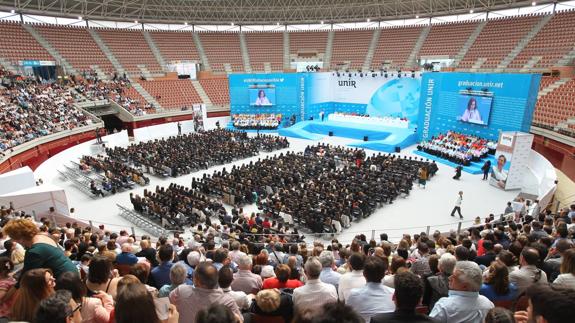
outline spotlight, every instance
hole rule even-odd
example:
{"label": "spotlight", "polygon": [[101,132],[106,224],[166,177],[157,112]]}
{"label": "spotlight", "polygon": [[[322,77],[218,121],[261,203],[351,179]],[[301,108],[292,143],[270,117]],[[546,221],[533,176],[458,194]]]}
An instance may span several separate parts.
{"label": "spotlight", "polygon": [[419,19],[419,15],[415,15],[417,16],[414,18]]}
{"label": "spotlight", "polygon": [[184,25],[187,26],[188,26],[188,22],[184,22]]}
{"label": "spotlight", "polygon": [[340,74],[338,70],[337,75],[337,77],[340,77]]}
{"label": "spotlight", "polygon": [[367,18],[367,22],[369,23],[371,21],[370,18]]}
{"label": "spotlight", "polygon": [[235,25],[234,22],[231,22],[231,26],[234,26]]}
{"label": "spotlight", "polygon": [[468,12],[471,14],[475,13],[474,12],[474,10],[472,9]]}
{"label": "spotlight", "polygon": [[322,24],[323,26],[324,22],[323,20],[319,22],[321,23],[319,24]]}
{"label": "spotlight", "polygon": [[82,16],[78,16],[78,20],[82,20],[83,19]]}
{"label": "spotlight", "polygon": [[412,71],[411,77],[414,78],[415,78],[415,71]]}
{"label": "spotlight", "polygon": [[360,77],[363,77],[363,73],[360,73]]}
{"label": "spotlight", "polygon": [[376,77],[377,74],[376,73],[372,73],[372,78]]}
{"label": "spotlight", "polygon": [[534,0],[531,4],[533,6],[535,6],[537,4]]}
{"label": "spotlight", "polygon": [[385,78],[388,78],[388,74],[386,72],[384,75]]}
{"label": "spotlight", "polygon": [[138,21],[136,20],[133,22],[136,24],[138,24]]}
{"label": "spotlight", "polygon": [[350,72],[348,75],[351,79],[352,75]]}
{"label": "spotlight", "polygon": [[402,74],[401,76],[401,73],[398,73],[397,77],[400,78],[401,78]]}
{"label": "spotlight", "polygon": [[13,14],[15,13],[15,10],[11,10],[10,13]]}

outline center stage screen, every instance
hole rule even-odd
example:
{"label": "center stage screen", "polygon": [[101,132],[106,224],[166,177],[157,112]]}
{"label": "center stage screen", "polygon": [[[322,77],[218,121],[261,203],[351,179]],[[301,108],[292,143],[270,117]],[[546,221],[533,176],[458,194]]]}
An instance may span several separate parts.
{"label": "center stage screen", "polygon": [[250,106],[260,106],[262,107],[267,106],[271,106],[275,105],[276,97],[274,88],[249,88]]}
{"label": "center stage screen", "polygon": [[488,125],[489,121],[489,117],[491,113],[491,109],[493,98],[490,96],[482,96],[467,94],[461,94],[458,99],[458,115],[457,119],[461,121],[481,125]]}

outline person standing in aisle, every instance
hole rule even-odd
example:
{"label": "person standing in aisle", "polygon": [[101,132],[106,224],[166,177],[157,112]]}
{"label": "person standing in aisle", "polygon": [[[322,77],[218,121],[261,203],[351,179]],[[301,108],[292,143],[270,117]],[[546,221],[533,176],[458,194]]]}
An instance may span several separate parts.
{"label": "person standing in aisle", "polygon": [[456,211],[458,212],[460,219],[463,219],[463,217],[461,213],[461,207],[463,196],[463,191],[459,191],[458,196],[453,209],[451,213],[451,216],[454,217]]}

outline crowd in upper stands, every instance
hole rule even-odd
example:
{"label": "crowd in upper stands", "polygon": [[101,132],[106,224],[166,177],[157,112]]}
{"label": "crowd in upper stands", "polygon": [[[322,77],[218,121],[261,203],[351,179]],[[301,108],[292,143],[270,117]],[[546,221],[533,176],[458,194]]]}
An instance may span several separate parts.
{"label": "crowd in upper stands", "polygon": [[162,139],[158,139],[131,145],[126,148],[121,147],[107,148],[105,153],[113,160],[134,165],[138,168],[143,167],[146,173],[156,174],[162,176],[171,176],[175,177],[201,169],[206,169],[213,165],[219,165],[231,162],[235,160],[255,156],[261,151],[271,151],[289,147],[288,139],[274,136],[259,135],[255,137],[250,137],[244,132],[239,132],[220,129],[216,129],[208,131],[188,134]]}
{"label": "crowd in upper stands", "polygon": [[77,94],[66,86],[55,82],[51,83],[32,77],[16,77],[0,68],[1,78],[2,83],[0,87],[0,151],[4,151],[34,139],[61,131],[72,129],[90,124],[92,120],[85,114],[72,106]]}
{"label": "crowd in upper stands", "polygon": [[[171,241],[162,236],[155,243],[147,236],[136,237],[124,231],[117,233],[68,222],[59,227],[45,218],[36,223],[30,216],[4,206],[0,210],[2,230],[0,249],[0,316],[18,321],[41,322],[263,322],[369,322],[569,322],[575,314],[575,260],[574,235],[575,205],[556,214],[546,209],[537,214],[526,208],[516,211],[516,220],[487,218],[484,223],[457,232],[405,235],[397,244],[390,242],[386,233],[380,235],[379,242],[360,234],[348,245],[334,239],[329,243],[298,243],[292,234],[267,232],[260,240],[250,233],[235,235],[227,230],[230,223],[253,218],[237,209],[231,216],[218,205],[211,205],[213,213],[205,214],[205,222],[193,224],[189,234],[175,234]],[[181,187],[171,186],[169,190],[183,191]]]}
{"label": "crowd in upper stands", "polygon": [[234,127],[240,129],[249,129],[266,130],[277,129],[281,123],[282,119],[282,114],[233,114],[232,117],[232,122]]}
{"label": "crowd in upper stands", "polygon": [[495,154],[496,142],[490,141],[479,137],[448,131],[447,133],[434,136],[428,141],[424,141],[418,144],[417,149],[464,166],[469,166],[473,162],[477,162],[484,158],[489,154]]}

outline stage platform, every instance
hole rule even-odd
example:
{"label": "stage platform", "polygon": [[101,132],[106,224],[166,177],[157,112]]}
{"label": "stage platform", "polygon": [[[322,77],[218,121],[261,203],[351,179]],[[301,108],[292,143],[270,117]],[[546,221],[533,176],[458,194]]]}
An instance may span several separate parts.
{"label": "stage platform", "polygon": [[[405,148],[416,143],[416,135],[413,128],[400,128],[384,126],[368,125],[353,123],[330,121],[302,121],[289,128],[284,128],[279,130],[279,134],[283,136],[311,140],[320,140],[333,131],[333,136],[361,140],[357,142],[353,142],[347,145],[349,146],[384,152],[395,152],[396,147]],[[366,135],[369,141],[362,141]]]}
{"label": "stage platform", "polygon": [[[490,160],[492,165],[496,165],[497,161],[494,155],[487,155],[489,156],[478,162],[471,162],[470,166],[463,166],[463,171],[475,175],[484,173],[481,168],[486,161]],[[442,158],[435,156],[419,150],[414,150],[412,153],[416,155],[436,161],[437,163],[441,163],[450,166],[454,168],[458,166],[458,164]]]}

